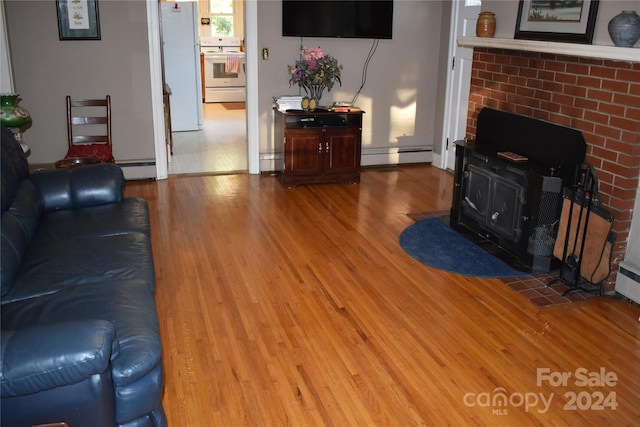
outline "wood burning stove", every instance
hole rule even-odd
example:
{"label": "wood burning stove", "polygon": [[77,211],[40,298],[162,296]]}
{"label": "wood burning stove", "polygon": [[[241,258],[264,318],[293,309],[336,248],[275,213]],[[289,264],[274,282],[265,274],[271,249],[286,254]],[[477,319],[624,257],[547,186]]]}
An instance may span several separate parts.
{"label": "wood burning stove", "polygon": [[562,206],[562,189],[573,184],[576,168],[585,160],[586,144],[581,133],[575,130],[534,119],[491,109],[485,108],[478,114],[476,140],[457,143],[453,201],[451,212],[451,226],[456,229],[469,232],[500,249],[523,269],[546,271],[551,269],[553,257],[552,253]]}

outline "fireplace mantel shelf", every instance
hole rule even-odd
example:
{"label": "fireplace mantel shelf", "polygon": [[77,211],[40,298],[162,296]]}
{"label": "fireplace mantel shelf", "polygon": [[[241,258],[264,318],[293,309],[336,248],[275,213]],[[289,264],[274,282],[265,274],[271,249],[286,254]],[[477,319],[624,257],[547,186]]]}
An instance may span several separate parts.
{"label": "fireplace mantel shelf", "polygon": [[464,47],[479,47],[538,52],[593,58],[631,62],[640,62],[640,49],[598,45],[590,45],[570,43],[551,42],[498,38],[460,37],[457,40],[459,46]]}

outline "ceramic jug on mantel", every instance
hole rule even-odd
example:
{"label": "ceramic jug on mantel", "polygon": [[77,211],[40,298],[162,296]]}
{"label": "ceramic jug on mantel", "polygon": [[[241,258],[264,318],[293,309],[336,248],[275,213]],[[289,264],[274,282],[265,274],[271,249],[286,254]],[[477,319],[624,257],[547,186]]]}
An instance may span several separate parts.
{"label": "ceramic jug on mantel", "polygon": [[495,33],[496,28],[496,24],[495,13],[488,11],[486,11],[479,14],[476,26],[476,37],[493,37]]}

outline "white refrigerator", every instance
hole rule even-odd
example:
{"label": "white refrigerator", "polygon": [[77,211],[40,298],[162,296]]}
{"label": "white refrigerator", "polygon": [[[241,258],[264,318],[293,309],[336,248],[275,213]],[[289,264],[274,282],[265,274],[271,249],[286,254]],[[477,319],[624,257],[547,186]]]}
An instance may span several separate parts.
{"label": "white refrigerator", "polygon": [[200,57],[199,23],[197,2],[161,2],[161,18],[163,59],[165,82],[171,90],[170,103],[172,131],[193,131],[202,128],[203,120]]}

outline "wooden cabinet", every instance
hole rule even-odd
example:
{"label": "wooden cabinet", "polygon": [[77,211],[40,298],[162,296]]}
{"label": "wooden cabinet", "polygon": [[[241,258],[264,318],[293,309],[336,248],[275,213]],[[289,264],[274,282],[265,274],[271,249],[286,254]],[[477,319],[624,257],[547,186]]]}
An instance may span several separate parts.
{"label": "wooden cabinet", "polygon": [[275,109],[275,132],[276,172],[283,186],[291,187],[302,184],[329,182],[341,182],[360,183],[360,177],[362,111],[344,113],[322,112],[288,112],[284,113]]}

